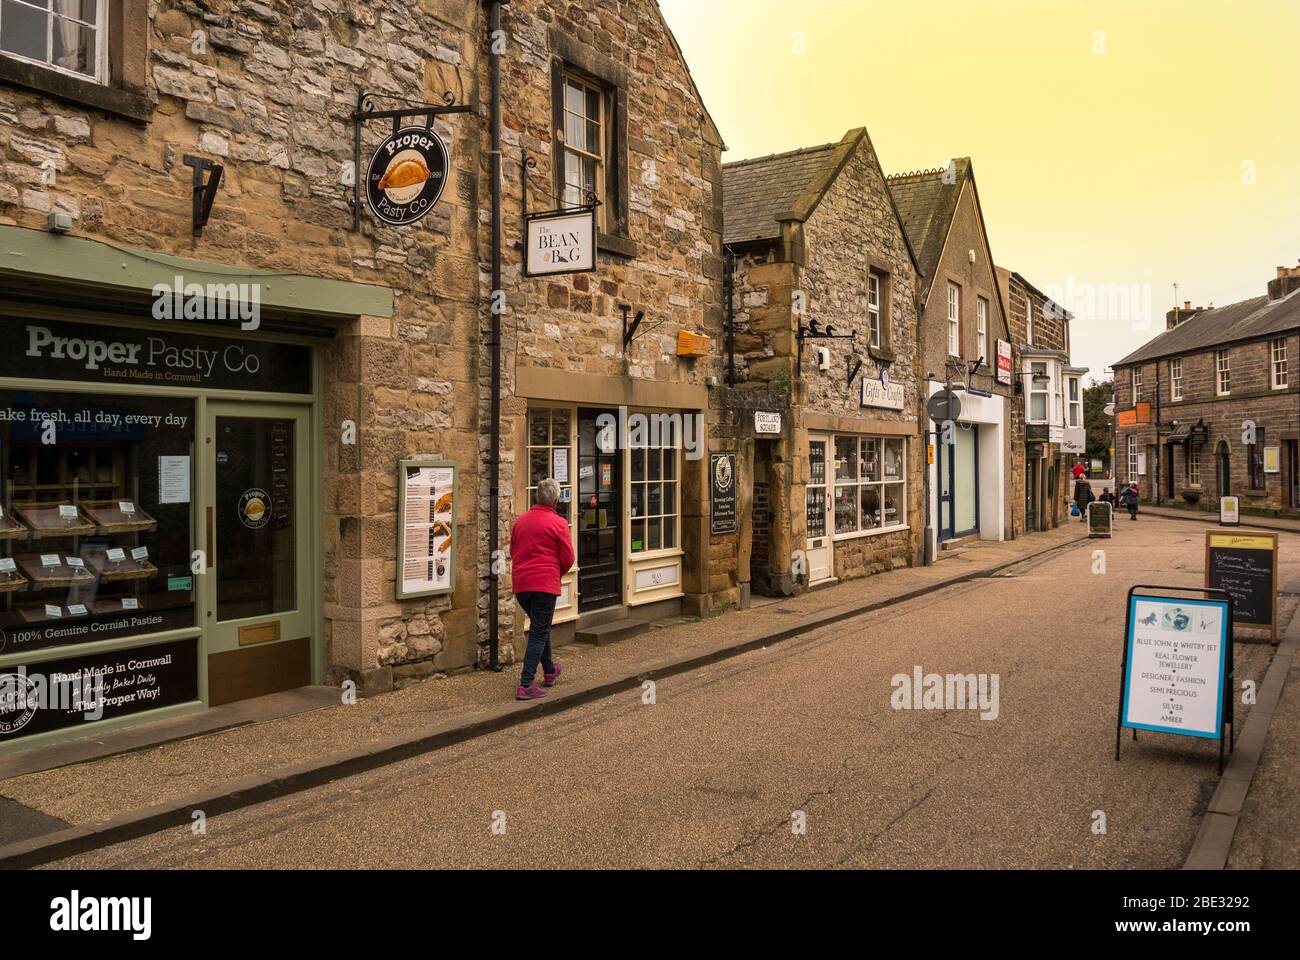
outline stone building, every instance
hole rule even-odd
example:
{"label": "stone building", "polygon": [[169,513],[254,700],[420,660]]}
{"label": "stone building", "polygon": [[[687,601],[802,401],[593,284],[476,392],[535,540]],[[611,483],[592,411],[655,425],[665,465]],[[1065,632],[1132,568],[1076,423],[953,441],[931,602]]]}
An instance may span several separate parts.
{"label": "stone building", "polygon": [[739,460],[740,526],[738,575],[742,593],[774,595],[915,563],[919,555],[923,450],[918,431],[921,396],[917,378],[916,302],[919,280],[916,262],[867,131],[856,128],[838,142],[724,166],[726,263],[734,363],[728,389],[716,391],[715,402]]}
{"label": "stone building", "polygon": [[919,364],[926,398],[950,386],[961,396],[961,415],[951,431],[927,424],[937,438],[935,463],[929,471],[928,526],[934,530],[931,552],[939,545],[954,546],[967,539],[1002,540],[1013,536],[1013,512],[1011,436],[1012,379],[1009,370],[998,371],[999,350],[1008,357],[1011,334],[989,244],[970,158],[957,158],[943,168],[890,176],[888,182],[923,276],[919,294]]}
{"label": "stone building", "polygon": [[1073,496],[1072,467],[1086,451],[1082,379],[1088,371],[1070,363],[1070,313],[1019,274],[999,267],[997,273],[1013,335],[1014,373],[1012,415],[1013,472],[1011,482],[1013,494],[1013,527],[1016,534],[1054,528],[1069,518],[1069,501]]}
{"label": "stone building", "polygon": [[[364,693],[483,660],[490,570],[487,545],[490,369],[489,310],[504,305],[501,529],[527,500],[530,472],[516,468],[542,450],[556,467],[620,470],[621,501],[603,503],[621,566],[616,599],[683,604],[694,610],[735,601],[734,544],[708,539],[703,469],[683,451],[658,449],[654,492],[627,450],[603,461],[570,438],[567,465],[554,458],[565,429],[580,437],[587,408],[706,413],[721,313],[720,142],[653,0],[565,3],[523,0],[508,5],[501,55],[506,160],[503,298],[490,291],[489,5],[467,0],[290,3],[286,0],[88,0],[76,21],[57,8],[0,24],[0,394],[0,668],[92,676],[147,660],[151,687],[109,711],[96,729],[171,716],[302,684],[358,680]],[[521,276],[522,151],[534,159],[528,209],[546,210],[597,194],[602,242],[594,272],[539,279]],[[396,127],[430,124],[447,151],[440,178],[434,149],[407,209],[424,215],[399,225],[375,215],[407,191],[406,181],[370,180],[367,167]],[[26,746],[75,733],[82,717],[44,711],[6,742]],[[355,120],[358,111],[394,111],[414,105],[464,107],[464,112]],[[678,331],[715,335],[699,360],[677,358]],[[501,579],[503,660],[515,639],[507,570]],[[621,306],[646,319],[624,352]],[[592,136],[575,150],[555,134],[571,124]]]}
{"label": "stone building", "polygon": [[1296,365],[1300,350],[1300,267],[1279,267],[1264,295],[1221,307],[1193,309],[1190,302],[1166,314],[1167,330],[1116,364],[1116,474],[1123,482],[1137,482],[1142,499],[1157,503],[1193,504],[1206,511],[1218,511],[1220,496],[1239,496],[1242,512],[1300,511],[1300,376]]}

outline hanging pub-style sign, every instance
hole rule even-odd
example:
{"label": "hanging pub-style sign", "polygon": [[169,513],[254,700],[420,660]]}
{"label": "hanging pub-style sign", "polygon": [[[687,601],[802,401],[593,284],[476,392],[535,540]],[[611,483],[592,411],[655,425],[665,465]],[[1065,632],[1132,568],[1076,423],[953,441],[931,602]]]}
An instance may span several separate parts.
{"label": "hanging pub-style sign", "polygon": [[431,211],[442,195],[449,165],[448,149],[440,137],[432,128],[402,127],[382,142],[373,154],[366,171],[365,188],[367,203],[377,218],[392,225],[404,225],[417,222]]}
{"label": "hanging pub-style sign", "polygon": [[536,276],[596,271],[596,211],[593,207],[567,211],[551,212],[527,215],[525,223],[525,276]]}

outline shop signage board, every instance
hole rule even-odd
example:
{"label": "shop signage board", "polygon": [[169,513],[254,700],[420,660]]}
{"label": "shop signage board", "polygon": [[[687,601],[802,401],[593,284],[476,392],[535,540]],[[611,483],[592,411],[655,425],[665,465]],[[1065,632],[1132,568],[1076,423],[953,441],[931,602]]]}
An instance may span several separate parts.
{"label": "shop signage board", "polygon": [[[188,639],[124,650],[0,668],[0,744],[23,737],[83,726],[91,723],[199,701],[197,639]],[[97,707],[77,697],[94,696],[93,679],[97,674],[103,678],[102,703]],[[53,682],[58,693],[37,695],[43,683],[47,692]]]}
{"label": "shop signage board", "polygon": [[0,316],[0,377],[129,385],[269,391],[281,393],[308,394],[312,391],[310,347],[242,339],[235,330],[225,337],[186,332],[141,330],[136,328]]}
{"label": "shop signage board", "polygon": [[734,453],[710,455],[710,531],[712,535],[728,535],[737,533],[736,490],[736,472],[737,459]]}
{"label": "shop signage board", "polygon": [[1089,536],[1093,538],[1108,538],[1112,536],[1113,524],[1113,511],[1110,503],[1094,501],[1088,505],[1087,519]]}
{"label": "shop signage board", "polygon": [[781,433],[782,418],[780,412],[755,411],[755,433],[772,435]]}
{"label": "shop signage board", "polygon": [[573,210],[564,210],[528,215],[525,219],[525,276],[541,276],[594,271],[596,267],[596,244],[597,240],[596,209],[592,207]]}
{"label": "shop signage board", "polygon": [[398,599],[449,594],[455,589],[455,494],[456,466],[448,461],[413,459],[399,461],[399,531],[396,595]]}
{"label": "shop signage board", "polygon": [[876,380],[864,377],[861,383],[861,406],[889,409],[901,411],[905,408],[906,390],[904,385],[900,383],[889,383],[882,380]]}
{"label": "shop signage board", "polygon": [[[1121,730],[1128,727],[1136,740],[1138,729],[1220,741],[1220,773],[1222,768],[1227,729],[1232,723],[1232,600],[1220,591],[1141,585],[1129,589],[1119,715],[1116,732],[1116,761],[1120,755]],[[1203,591],[1208,598],[1189,598],[1180,594]]]}
{"label": "shop signage board", "polygon": [[1013,379],[1013,367],[1012,348],[1010,343],[1002,340],[997,340],[997,382],[1001,384],[1010,385]]}
{"label": "shop signage board", "polygon": [[1263,456],[1263,466],[1265,474],[1277,474],[1281,472],[1281,449],[1277,446],[1264,447]]}
{"label": "shop signage board", "polygon": [[1205,569],[1206,588],[1221,590],[1232,596],[1235,623],[1269,629],[1272,641],[1277,643],[1277,603],[1278,599],[1277,564],[1278,538],[1277,533],[1257,532],[1229,533],[1207,531]]}
{"label": "shop signage board", "polygon": [[368,206],[377,218],[391,225],[407,225],[415,223],[432,211],[443,193],[449,166],[449,151],[440,136],[431,128],[409,126],[399,128],[379,144],[368,165],[365,177],[365,194]]}
{"label": "shop signage board", "polygon": [[1240,526],[1239,498],[1234,496],[1225,496],[1220,498],[1220,526]]}

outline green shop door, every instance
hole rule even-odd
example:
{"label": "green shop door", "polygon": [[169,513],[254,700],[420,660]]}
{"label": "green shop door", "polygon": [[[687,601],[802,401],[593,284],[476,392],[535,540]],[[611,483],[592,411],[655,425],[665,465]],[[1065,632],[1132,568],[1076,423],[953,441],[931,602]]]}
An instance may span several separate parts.
{"label": "green shop door", "polygon": [[207,404],[203,466],[208,497],[204,512],[207,571],[200,583],[207,645],[209,706],[215,706],[310,684],[312,639],[310,500],[308,445],[309,420],[307,410],[293,406],[215,402]]}

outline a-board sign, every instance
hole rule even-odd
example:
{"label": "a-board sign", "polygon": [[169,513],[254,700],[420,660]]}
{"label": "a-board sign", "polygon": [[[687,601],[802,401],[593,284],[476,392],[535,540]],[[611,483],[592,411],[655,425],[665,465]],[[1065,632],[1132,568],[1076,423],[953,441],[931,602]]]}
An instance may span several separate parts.
{"label": "a-board sign", "polygon": [[1191,599],[1183,597],[1142,595],[1129,591],[1120,726],[1209,739],[1222,739],[1225,723],[1231,721],[1231,708],[1225,710],[1231,666],[1231,604],[1225,599]]}
{"label": "a-board sign", "polygon": [[1220,525],[1227,526],[1240,526],[1239,498],[1235,496],[1225,496],[1220,498]]}
{"label": "a-board sign", "polygon": [[1278,537],[1276,533],[1259,532],[1229,533],[1207,531],[1205,570],[1205,583],[1207,587],[1226,591],[1233,599],[1234,622],[1245,625],[1268,628],[1276,643],[1277,579],[1277,561]]}
{"label": "a-board sign", "polygon": [[710,455],[710,531],[712,535],[725,535],[737,533],[736,492],[736,472],[737,459],[734,453]]}
{"label": "a-board sign", "polygon": [[1087,520],[1089,536],[1093,538],[1108,538],[1112,536],[1113,522],[1113,512],[1110,502],[1094,501],[1087,506]]}

